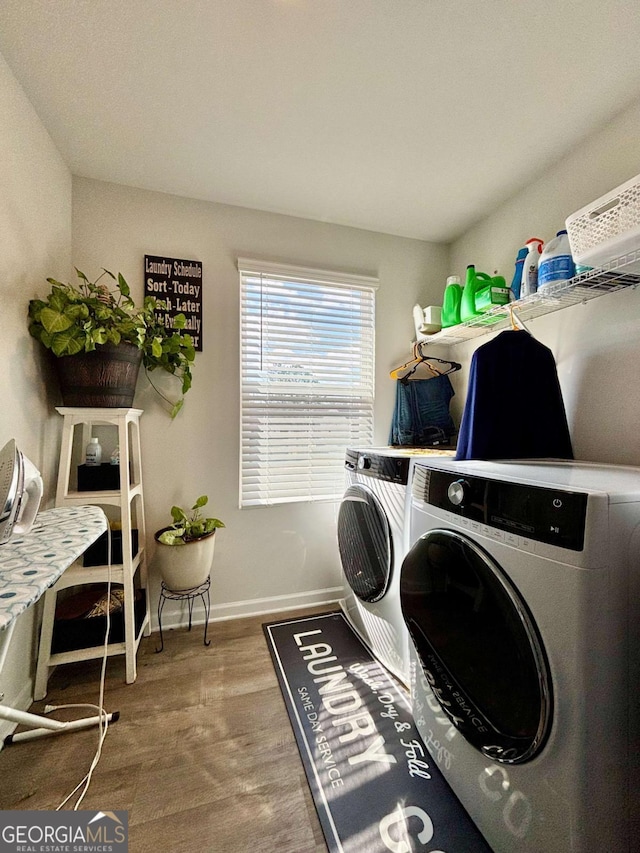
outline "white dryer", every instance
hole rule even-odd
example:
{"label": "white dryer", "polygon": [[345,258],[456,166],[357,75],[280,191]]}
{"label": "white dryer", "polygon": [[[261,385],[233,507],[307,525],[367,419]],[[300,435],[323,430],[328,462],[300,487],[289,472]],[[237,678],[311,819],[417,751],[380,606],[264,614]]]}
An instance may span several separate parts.
{"label": "white dryer", "polygon": [[436,456],[441,458],[453,455],[454,451],[444,448],[411,448],[378,447],[362,449],[347,449],[345,461],[347,487],[339,509],[337,524],[339,550],[345,584],[345,598],[339,602],[349,622],[379,661],[408,687],[408,636],[400,608],[399,591],[400,565],[408,547],[408,489],[412,460],[417,457]]}
{"label": "white dryer", "polygon": [[401,605],[409,633],[412,700],[417,727],[448,782],[496,853],[583,853],[640,851],[640,469],[572,462],[494,462],[435,460],[415,464],[410,509],[410,533],[413,543],[402,564],[400,589]]}

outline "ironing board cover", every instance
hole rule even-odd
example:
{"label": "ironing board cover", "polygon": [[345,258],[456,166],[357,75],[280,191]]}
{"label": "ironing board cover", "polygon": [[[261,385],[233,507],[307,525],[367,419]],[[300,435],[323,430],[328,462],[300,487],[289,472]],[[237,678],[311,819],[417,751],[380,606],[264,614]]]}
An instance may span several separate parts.
{"label": "ironing board cover", "polygon": [[57,508],[40,512],[28,534],[14,536],[0,548],[0,629],[6,628],[24,611],[38,600],[50,586],[54,584],[64,572],[107,528],[107,519],[101,508],[96,506],[81,506],[69,508]]}

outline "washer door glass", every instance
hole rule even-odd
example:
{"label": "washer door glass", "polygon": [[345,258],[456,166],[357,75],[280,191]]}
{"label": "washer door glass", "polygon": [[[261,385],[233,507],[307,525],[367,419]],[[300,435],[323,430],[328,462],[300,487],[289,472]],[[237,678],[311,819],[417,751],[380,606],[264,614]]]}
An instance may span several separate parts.
{"label": "washer door glass", "polygon": [[519,763],[531,759],[542,747],[550,727],[552,710],[551,679],[541,640],[524,601],[493,558],[471,540],[452,531],[433,530],[417,540],[403,562],[400,585],[403,615],[426,677],[442,709],[468,741],[491,759],[508,763]]}
{"label": "washer door glass", "polygon": [[347,489],[341,504],[338,517],[338,545],[344,573],[348,583],[358,598],[365,602],[375,602],[382,598],[386,592],[390,578],[392,562],[392,543],[389,523],[381,504],[371,491],[360,485],[352,485]]}

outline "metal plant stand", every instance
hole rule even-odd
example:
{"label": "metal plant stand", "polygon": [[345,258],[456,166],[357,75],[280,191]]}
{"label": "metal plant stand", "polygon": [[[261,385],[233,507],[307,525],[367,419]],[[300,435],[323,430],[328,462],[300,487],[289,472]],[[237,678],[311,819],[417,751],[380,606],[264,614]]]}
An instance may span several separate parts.
{"label": "metal plant stand", "polygon": [[160,647],[155,649],[157,653],[163,651],[164,645],[162,627],[162,614],[166,600],[174,600],[187,601],[188,605],[189,617],[188,630],[191,631],[192,621],[193,606],[195,598],[201,597],[203,602],[205,613],[204,638],[204,645],[209,646],[211,641],[207,637],[208,625],[210,613],[210,586],[211,580],[209,576],[200,586],[189,589],[176,591],[168,588],[162,581],[158,609],[158,619],[160,638]]}

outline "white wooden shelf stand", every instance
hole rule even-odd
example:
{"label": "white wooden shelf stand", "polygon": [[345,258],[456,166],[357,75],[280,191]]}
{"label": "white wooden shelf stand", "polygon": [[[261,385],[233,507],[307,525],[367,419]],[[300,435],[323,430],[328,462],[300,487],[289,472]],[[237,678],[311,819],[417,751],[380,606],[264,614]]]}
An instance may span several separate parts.
{"label": "white wooden shelf stand", "polygon": [[[79,408],[59,407],[58,411],[64,418],[55,507],[72,507],[86,504],[117,508],[122,535],[122,564],[85,566],[79,561],[70,566],[44,596],[44,608],[34,694],[35,699],[45,698],[51,666],[103,657],[104,644],[55,653],[51,652],[58,592],[70,587],[109,582],[123,587],[124,596],[123,607],[124,637],[123,642],[108,642],[107,655],[125,655],[125,683],[133,683],[137,677],[136,662],[137,650],[142,636],[150,634],[150,614],[146,552],[145,548],[146,534],[142,477],[139,420],[143,410],[128,408]],[[82,455],[95,427],[111,427],[117,430],[120,488],[115,490],[81,491],[70,488],[75,479],[72,464],[78,445],[74,440],[77,427],[81,430],[80,446]],[[144,602],[144,613],[141,624],[136,625],[136,589],[141,590]],[[134,554],[133,529],[138,531],[138,547]]]}

